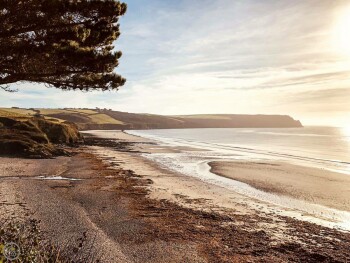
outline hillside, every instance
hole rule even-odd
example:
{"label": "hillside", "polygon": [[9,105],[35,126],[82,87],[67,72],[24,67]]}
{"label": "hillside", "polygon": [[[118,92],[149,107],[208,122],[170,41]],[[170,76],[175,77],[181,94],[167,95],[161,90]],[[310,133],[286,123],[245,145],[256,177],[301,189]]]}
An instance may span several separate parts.
{"label": "hillside", "polygon": [[75,124],[52,119],[47,119],[43,117],[33,116],[24,111],[11,112],[4,110],[0,110],[0,156],[18,156],[34,158],[49,158],[58,155],[66,154],[61,145],[74,145],[82,141],[82,138]]}
{"label": "hillside", "polygon": [[289,116],[285,115],[247,115],[225,114],[186,115],[176,116],[167,116],[148,114],[139,114],[115,111],[104,109],[39,109],[5,108],[0,108],[0,114],[23,114],[29,116],[44,116],[49,119],[61,122],[67,121],[76,123],[80,130],[99,129],[125,129],[167,129],[190,128],[267,128],[302,127],[300,121],[295,120]]}

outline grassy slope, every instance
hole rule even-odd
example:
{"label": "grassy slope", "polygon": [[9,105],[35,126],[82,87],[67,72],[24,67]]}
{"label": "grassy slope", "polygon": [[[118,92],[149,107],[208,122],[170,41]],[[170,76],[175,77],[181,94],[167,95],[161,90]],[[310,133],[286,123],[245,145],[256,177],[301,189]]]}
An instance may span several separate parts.
{"label": "grassy slope", "polygon": [[60,122],[69,121],[76,123],[80,130],[93,129],[128,129],[185,128],[209,128],[258,127],[301,127],[300,122],[293,120],[291,117],[282,115],[241,115],[219,114],[186,115],[172,116],[165,116],[150,114],[137,114],[122,112],[108,110],[88,109],[28,109],[6,108],[0,108],[0,114],[22,114],[30,116],[40,113],[46,117]]}
{"label": "grassy slope", "polygon": [[[56,115],[82,115],[88,117],[91,123],[102,124],[123,124],[122,122],[112,118],[105,114],[100,114],[98,111],[94,110],[72,109],[30,109],[4,108],[0,108],[0,116],[32,116],[38,113],[48,117]],[[63,121],[66,119],[54,118],[52,118]]]}
{"label": "grassy slope", "polygon": [[55,155],[65,154],[58,145],[65,144],[72,145],[80,142],[82,139],[75,124],[61,121],[61,120],[38,117],[34,117],[32,112],[20,109],[8,110],[0,109],[0,155],[11,156],[19,156],[35,158],[51,157]]}

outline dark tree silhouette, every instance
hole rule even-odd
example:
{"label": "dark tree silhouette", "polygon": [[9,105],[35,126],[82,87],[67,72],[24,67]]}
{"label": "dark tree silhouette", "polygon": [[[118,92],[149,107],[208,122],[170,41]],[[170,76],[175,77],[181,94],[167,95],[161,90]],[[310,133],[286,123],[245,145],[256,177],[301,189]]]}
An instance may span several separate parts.
{"label": "dark tree silhouette", "polygon": [[127,7],[125,3],[112,0],[0,0],[0,85],[3,89],[8,90],[8,84],[23,81],[44,83],[62,89],[77,89],[86,91],[95,89],[102,90],[108,90],[117,89],[125,83],[125,79],[112,71],[118,66],[118,59],[122,56],[120,51],[115,52],[113,44],[120,34],[118,21],[119,17],[125,14]]}

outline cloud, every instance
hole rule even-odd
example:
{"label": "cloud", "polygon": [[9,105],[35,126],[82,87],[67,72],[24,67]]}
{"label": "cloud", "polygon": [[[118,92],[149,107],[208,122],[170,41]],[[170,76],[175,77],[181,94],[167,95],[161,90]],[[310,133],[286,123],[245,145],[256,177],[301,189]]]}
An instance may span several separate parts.
{"label": "cloud", "polygon": [[[291,102],[302,103],[308,102],[316,105],[319,104],[338,104],[337,110],[346,111],[350,111],[350,104],[348,103],[350,99],[350,88],[331,88],[333,89],[316,90],[301,92],[296,94],[292,97],[287,98],[286,100]],[[328,108],[334,108],[334,105]],[[346,105],[346,107],[343,106]]]}
{"label": "cloud", "polygon": [[[0,105],[5,106],[42,107],[104,107],[133,112],[144,112],[164,114],[219,113],[269,113],[294,114],[301,119],[311,120],[326,111],[338,110],[342,107],[348,109],[343,102],[349,95],[345,91],[343,98],[337,94],[349,87],[350,63],[336,53],[330,42],[335,17],[338,11],[349,3],[344,0],[270,1],[246,0],[242,1],[222,0],[184,0],[174,1],[152,0],[126,0],[129,6],[127,15],[121,19],[122,34],[115,48],[124,52],[117,71],[127,78],[127,84],[117,93],[89,93],[71,92],[65,93],[58,90],[44,88],[40,85],[21,84],[18,94],[6,94],[0,91]],[[334,103],[326,107],[329,96],[334,99]],[[299,102],[304,100],[305,107]]]}

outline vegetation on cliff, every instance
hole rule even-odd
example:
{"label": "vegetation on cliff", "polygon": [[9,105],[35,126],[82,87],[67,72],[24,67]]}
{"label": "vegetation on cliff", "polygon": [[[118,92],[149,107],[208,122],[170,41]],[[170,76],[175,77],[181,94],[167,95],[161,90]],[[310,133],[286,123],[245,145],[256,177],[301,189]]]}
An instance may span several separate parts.
{"label": "vegetation on cliff", "polygon": [[169,116],[150,114],[138,114],[125,112],[115,111],[108,109],[75,109],[71,108],[59,109],[46,109],[0,108],[2,110],[11,113],[20,113],[29,116],[42,115],[48,118],[54,119],[61,122],[65,121],[74,122],[80,130],[106,130],[119,129],[123,130],[138,129],[168,129],[191,128],[279,128],[302,127],[301,123],[287,115],[259,115],[217,114],[197,115]]}
{"label": "vegetation on cliff", "polygon": [[60,145],[74,145],[80,142],[82,138],[75,124],[67,122],[59,122],[52,120],[48,120],[42,117],[28,117],[19,115],[5,116],[0,112],[0,155],[28,157],[33,158],[49,158],[58,155],[65,154],[65,152]]}

